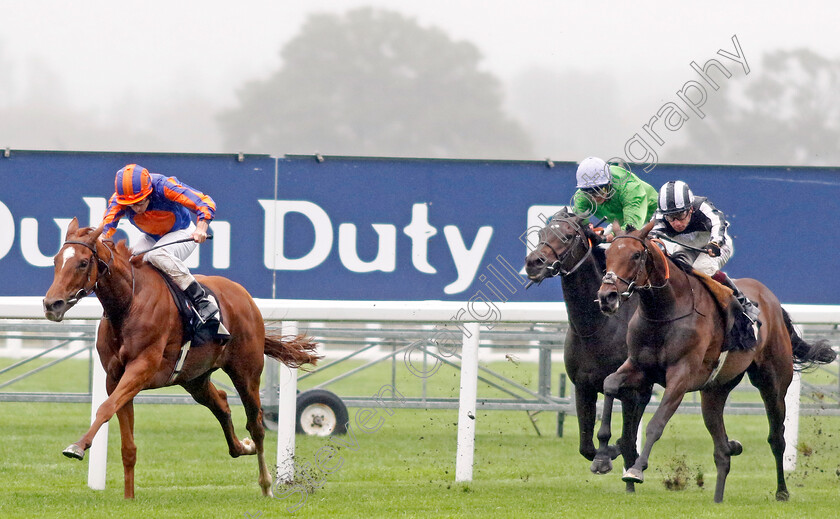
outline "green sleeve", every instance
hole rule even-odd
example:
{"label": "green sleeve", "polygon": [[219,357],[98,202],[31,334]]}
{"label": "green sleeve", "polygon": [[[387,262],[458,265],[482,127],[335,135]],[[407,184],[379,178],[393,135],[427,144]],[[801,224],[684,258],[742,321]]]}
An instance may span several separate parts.
{"label": "green sleeve", "polygon": [[640,184],[633,183],[626,185],[627,189],[624,193],[624,227],[631,225],[637,229],[641,229],[646,223],[645,218],[647,215],[647,194],[644,189]]}
{"label": "green sleeve", "polygon": [[597,208],[590,198],[579,190],[574,194],[573,201],[574,206],[573,210],[576,215],[587,217],[594,215]]}
{"label": "green sleeve", "polygon": [[623,225],[625,228],[630,225],[637,229],[642,228],[647,222],[649,201],[647,192],[642,181],[631,177],[623,185],[619,195],[622,197],[623,215]]}

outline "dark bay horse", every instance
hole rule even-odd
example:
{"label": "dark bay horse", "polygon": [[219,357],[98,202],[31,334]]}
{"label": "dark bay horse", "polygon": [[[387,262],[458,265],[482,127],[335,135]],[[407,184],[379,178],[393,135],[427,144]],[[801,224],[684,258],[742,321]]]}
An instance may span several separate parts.
{"label": "dark bay horse", "polygon": [[[98,408],[94,422],[86,433],[63,452],[66,456],[82,460],[99,428],[117,413],[120,426],[125,498],[134,498],[134,469],[136,458],[133,399],[142,390],[178,384],[185,388],[197,402],[209,408],[221,424],[232,457],[257,454],[259,467],[259,482],[263,495],[271,495],[271,478],[264,456],[264,431],[259,392],[265,353],[293,368],[316,363],[315,344],[306,337],[266,337],[263,318],[253,300],[243,287],[223,277],[195,276],[214,291],[231,337],[227,344],[207,343],[189,350],[181,370],[173,380],[182,345],[182,323],[164,279],[154,268],[134,258],[123,242],[117,244],[99,239],[102,229],[80,228],[75,217],[69,227],[64,244],[55,257],[54,280],[44,299],[45,316],[50,320],[61,321],[68,310],[83,297],[94,291],[105,311],[99,325],[96,346],[106,374],[107,400]],[[247,417],[247,428],[253,439],[239,440],[235,434],[226,393],[216,388],[209,377],[218,367],[228,374],[241,398]]]}
{"label": "dark bay horse", "polygon": [[713,439],[717,476],[714,500],[721,503],[732,456],[740,454],[743,448],[740,443],[727,437],[723,417],[724,406],[729,394],[746,372],[763,399],[770,427],[768,441],[776,463],[777,483],[776,500],[787,500],[789,496],[783,472],[785,395],[792,378],[795,363],[827,363],[834,360],[835,354],[825,341],[807,345],[794,331],[789,317],[772,292],[755,279],[741,279],[737,284],[748,297],[759,304],[760,337],[754,350],[733,349],[723,354],[726,315],[720,310],[712,294],[698,278],[679,269],[647,236],[654,224],[650,222],[643,229],[617,236],[607,253],[607,271],[598,294],[601,309],[610,315],[620,310],[628,294],[638,291],[640,304],[628,327],[629,359],[604,384],[606,393],[617,396],[627,388],[646,391],[656,382],[665,388],[659,407],[648,424],[643,451],[632,467],[625,471],[623,480],[641,483],[652,448],[687,392],[700,391],[703,420]]}
{"label": "dark bay horse", "polygon": [[[564,360],[567,372],[575,388],[575,398],[580,437],[580,453],[592,462],[591,471],[603,475],[612,469],[612,461],[621,451],[626,467],[630,467],[637,457],[636,440],[638,425],[651,394],[625,394],[622,408],[624,423],[622,435],[615,446],[609,446],[613,396],[605,396],[602,424],[597,434],[600,446],[596,449],[593,440],[598,394],[603,391],[603,381],[627,359],[626,333],[629,320],[635,310],[638,298],[633,298],[617,312],[616,317],[607,317],[600,310],[596,298],[603,273],[593,254],[593,243],[600,242],[600,237],[588,227],[588,220],[562,210],[539,232],[539,243],[526,257],[526,273],[532,282],[539,283],[548,278],[560,275],[570,325],[565,340]],[[628,482],[627,491],[633,491],[633,482]]]}

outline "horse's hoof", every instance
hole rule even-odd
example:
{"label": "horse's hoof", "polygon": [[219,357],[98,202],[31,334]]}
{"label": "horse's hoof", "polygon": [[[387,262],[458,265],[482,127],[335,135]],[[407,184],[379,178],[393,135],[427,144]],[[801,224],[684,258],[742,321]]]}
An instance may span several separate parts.
{"label": "horse's hoof", "polygon": [[739,441],[735,440],[730,440],[729,443],[730,452],[730,456],[736,456],[742,454],[743,450],[743,446]]}
{"label": "horse's hoof", "polygon": [[256,450],[256,446],[254,442],[250,438],[246,438],[240,441],[244,451],[244,454],[248,455],[255,454]]}
{"label": "horse's hoof", "polygon": [[605,474],[610,473],[613,467],[612,462],[609,458],[601,457],[596,457],[593,461],[590,468],[591,472],[595,474]]}
{"label": "horse's hoof", "polygon": [[626,482],[639,483],[644,483],[643,471],[633,468],[625,470],[625,471],[621,479]]}
{"label": "horse's hoof", "polygon": [[85,450],[76,444],[72,444],[66,448],[63,453],[66,457],[81,460],[83,460],[85,455]]}
{"label": "horse's hoof", "polygon": [[779,501],[788,501],[789,499],[789,494],[787,490],[781,490],[783,491],[778,491],[776,494],[776,500]]}

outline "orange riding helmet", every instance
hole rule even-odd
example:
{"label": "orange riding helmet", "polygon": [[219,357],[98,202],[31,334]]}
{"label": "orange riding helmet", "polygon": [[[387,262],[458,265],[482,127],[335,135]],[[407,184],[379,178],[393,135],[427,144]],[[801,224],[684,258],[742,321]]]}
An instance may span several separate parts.
{"label": "orange riding helmet", "polygon": [[129,164],[118,171],[115,180],[115,190],[117,203],[121,205],[131,205],[141,201],[147,197],[153,191],[151,176],[148,170],[136,164]]}

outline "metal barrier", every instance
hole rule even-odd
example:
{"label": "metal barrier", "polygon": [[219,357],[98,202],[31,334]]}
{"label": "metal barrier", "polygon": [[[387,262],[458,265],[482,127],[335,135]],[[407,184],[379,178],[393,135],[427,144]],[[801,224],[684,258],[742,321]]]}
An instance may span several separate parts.
{"label": "metal barrier", "polygon": [[[269,330],[278,334],[281,319],[299,321],[301,329],[314,336],[327,352],[341,352],[316,370],[298,377],[304,387],[308,378],[330,372],[331,378],[318,382],[312,388],[327,388],[383,362],[391,363],[391,385],[397,388],[397,374],[406,353],[416,341],[424,341],[444,327],[460,336],[459,324],[454,318],[466,314],[468,303],[436,302],[341,302],[278,300],[258,300]],[[478,399],[481,409],[574,412],[573,396],[552,396],[552,361],[562,361],[563,338],[567,327],[565,305],[548,303],[495,303],[497,319],[485,321],[481,327],[480,361],[505,360],[535,362],[538,370],[536,388],[525,385],[484,366],[480,366],[479,380],[508,397]],[[86,355],[90,364],[96,324],[101,312],[97,299],[87,298],[68,313],[71,322],[53,323],[43,319],[40,298],[0,298],[0,339],[5,339],[6,345],[0,348],[0,357],[20,356],[26,348],[8,345],[13,341],[46,341],[54,344],[32,352],[31,356],[0,370],[0,401],[91,402],[91,391],[70,393],[24,392],[2,391],[17,382],[67,359]],[[808,376],[803,382],[801,414],[840,414],[840,371],[836,363],[818,368],[822,376]],[[785,305],[794,320],[803,326],[805,340],[828,339],[836,348],[840,341],[840,307],[812,305]],[[456,409],[458,398],[427,395],[427,377],[421,379],[421,393],[388,403],[394,407]],[[438,362],[457,369],[461,358],[457,350],[448,354],[426,347],[414,349],[413,356],[422,356],[421,362]],[[137,396],[137,403],[194,403],[189,394],[146,394]],[[266,374],[265,407],[273,408],[277,401],[276,363],[272,361]],[[40,357],[56,357],[48,363],[4,382],[2,375]],[[764,412],[761,402],[733,402],[726,407],[728,412],[755,414]],[[345,394],[341,397],[349,407],[367,407],[376,403],[370,395]],[[681,407],[681,412],[699,413],[699,402],[688,398]],[[348,361],[364,359],[364,365],[347,368]],[[234,391],[230,391],[231,403],[240,403]],[[213,382],[224,388],[232,389],[217,381]]]}

